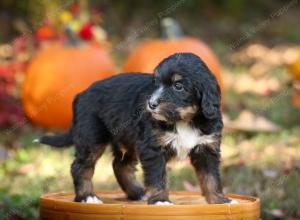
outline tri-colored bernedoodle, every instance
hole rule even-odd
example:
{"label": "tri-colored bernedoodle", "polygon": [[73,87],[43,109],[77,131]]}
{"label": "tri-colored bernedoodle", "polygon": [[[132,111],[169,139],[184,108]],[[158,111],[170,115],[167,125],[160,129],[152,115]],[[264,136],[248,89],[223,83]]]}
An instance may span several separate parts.
{"label": "tri-colored bernedoodle", "polygon": [[[92,181],[95,165],[107,146],[111,146],[114,155],[113,168],[117,181],[130,200],[146,199],[149,204],[170,204],[167,187],[166,164],[173,157],[185,158],[189,157],[198,177],[202,191],[208,203],[226,203],[232,201],[223,195],[219,169],[220,161],[220,149],[221,135],[223,126],[220,108],[221,95],[219,86],[215,78],[203,61],[197,56],[191,53],[177,53],[163,60],[155,69],[154,74],[134,73],[120,74],[92,84],[89,88],[77,95],[73,103],[73,124],[67,133],[54,136],[44,136],[36,140],[37,142],[59,147],[75,145],[76,153],[71,169],[76,194],[75,202],[101,203],[101,199],[94,194]],[[140,160],[144,174],[144,188],[135,178],[135,167]]]}

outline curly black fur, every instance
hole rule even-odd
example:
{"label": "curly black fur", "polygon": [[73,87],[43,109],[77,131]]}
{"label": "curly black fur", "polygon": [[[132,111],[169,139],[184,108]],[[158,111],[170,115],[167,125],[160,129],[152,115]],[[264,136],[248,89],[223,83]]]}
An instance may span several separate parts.
{"label": "curly black fur", "polygon": [[[217,81],[203,61],[195,55],[190,53],[179,53],[166,58],[156,67],[154,75],[139,73],[120,74],[104,80],[95,82],[86,90],[76,96],[73,105],[73,123],[68,133],[57,136],[42,136],[38,142],[59,147],[75,144],[76,156],[71,168],[76,194],[75,201],[86,200],[87,196],[94,195],[91,179],[93,175],[95,164],[107,145],[111,145],[115,158],[113,164],[114,171],[118,182],[130,199],[136,199],[147,198],[149,204],[169,200],[166,181],[166,164],[168,160],[177,155],[187,153],[197,173],[203,193],[209,203],[222,203],[230,201],[223,196],[219,172],[220,142],[223,125],[220,109],[221,94]],[[145,190],[136,180],[134,174],[138,159],[140,160],[144,173]],[[183,135],[186,130],[194,134],[188,139]],[[191,140],[195,142],[189,142],[190,148],[186,148],[182,142]]]}

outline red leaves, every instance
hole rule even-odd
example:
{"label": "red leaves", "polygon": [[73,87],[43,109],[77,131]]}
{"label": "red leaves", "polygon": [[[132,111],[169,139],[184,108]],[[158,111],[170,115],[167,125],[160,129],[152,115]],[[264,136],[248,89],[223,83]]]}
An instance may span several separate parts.
{"label": "red leaves", "polygon": [[0,127],[3,127],[15,124],[24,120],[24,115],[21,107],[17,101],[11,96],[10,96],[7,94],[0,92]]}
{"label": "red leaves", "polygon": [[24,119],[24,115],[22,109],[20,105],[12,95],[12,91],[15,86],[15,80],[12,67],[7,65],[0,65],[0,127],[3,127],[8,126],[21,121]]}
{"label": "red leaves", "polygon": [[0,63],[0,96],[2,92],[3,93],[9,93],[11,88],[12,87],[13,87],[15,82],[13,74],[13,68],[12,70],[11,66],[5,65],[1,65]]}
{"label": "red leaves", "polygon": [[86,40],[92,40],[93,36],[93,32],[92,29],[94,25],[92,23],[88,23],[86,24],[80,29],[79,34],[80,38]]}

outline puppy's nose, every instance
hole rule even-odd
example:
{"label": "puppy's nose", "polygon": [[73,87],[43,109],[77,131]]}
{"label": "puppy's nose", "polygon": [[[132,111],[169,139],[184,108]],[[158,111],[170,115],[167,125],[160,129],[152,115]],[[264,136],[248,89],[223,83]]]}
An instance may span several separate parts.
{"label": "puppy's nose", "polygon": [[157,108],[159,104],[159,102],[157,101],[149,101],[148,104],[151,110],[152,109],[153,110]]}

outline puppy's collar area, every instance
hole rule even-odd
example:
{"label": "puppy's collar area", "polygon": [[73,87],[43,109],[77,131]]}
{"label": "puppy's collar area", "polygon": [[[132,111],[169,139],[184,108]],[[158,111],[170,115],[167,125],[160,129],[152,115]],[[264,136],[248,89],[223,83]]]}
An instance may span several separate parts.
{"label": "puppy's collar area", "polygon": [[178,121],[174,126],[173,130],[164,132],[158,137],[160,142],[161,146],[166,147],[170,146],[177,153],[177,157],[181,159],[185,159],[189,155],[192,150],[196,148],[206,146],[213,147],[219,141],[219,136],[214,133],[207,135],[203,134],[201,130],[196,128],[189,123],[182,121]]}

